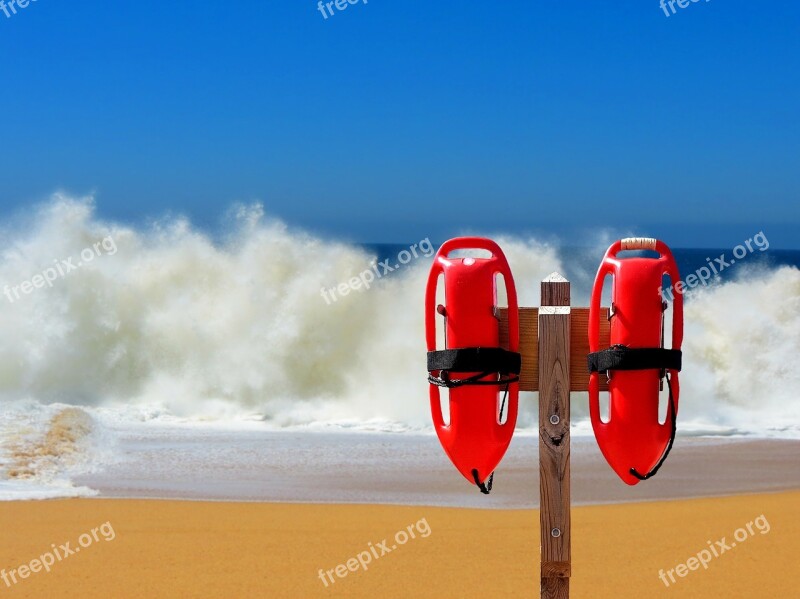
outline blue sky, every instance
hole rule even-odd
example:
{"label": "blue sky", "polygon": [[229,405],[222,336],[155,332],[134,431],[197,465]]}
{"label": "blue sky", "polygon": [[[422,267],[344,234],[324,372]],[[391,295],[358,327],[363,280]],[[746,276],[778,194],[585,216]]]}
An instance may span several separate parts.
{"label": "blue sky", "polygon": [[402,241],[445,237],[467,230],[518,233],[550,232],[576,239],[596,228],[610,227],[663,236],[677,245],[728,247],[764,228],[775,247],[800,247],[800,35],[800,5],[791,1],[720,0],[692,3],[667,18],[656,0],[513,0],[498,2],[369,0],[323,18],[312,0],[209,2],[102,2],[98,0],[37,0],[8,18],[0,11],[0,87],[4,103],[0,128],[0,219],[61,189],[77,194],[95,193],[101,216],[133,223],[169,212],[186,214],[200,226],[214,228],[232,202],[262,201],[267,211],[298,227],[357,241]]}

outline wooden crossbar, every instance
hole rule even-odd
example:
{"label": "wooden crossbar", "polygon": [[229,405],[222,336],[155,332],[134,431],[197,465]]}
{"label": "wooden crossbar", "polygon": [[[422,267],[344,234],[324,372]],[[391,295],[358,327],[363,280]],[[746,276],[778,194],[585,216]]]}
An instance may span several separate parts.
{"label": "wooden crossbar", "polygon": [[[520,351],[522,358],[522,366],[520,376],[520,391],[539,391],[539,308],[521,307],[519,311]],[[589,375],[587,364],[587,356],[589,349],[587,333],[589,318],[589,308],[573,307],[570,311],[570,391],[588,391]],[[608,308],[601,308],[600,319],[600,347],[608,347],[610,343],[610,324],[608,318]],[[501,347],[508,349],[508,308],[499,308],[500,341]],[[600,390],[607,390],[608,386],[606,376],[600,376]]]}

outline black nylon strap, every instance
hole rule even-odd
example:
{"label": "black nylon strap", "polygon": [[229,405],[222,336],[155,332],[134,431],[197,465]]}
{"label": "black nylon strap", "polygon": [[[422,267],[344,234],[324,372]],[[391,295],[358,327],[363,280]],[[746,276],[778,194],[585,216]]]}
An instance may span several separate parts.
{"label": "black nylon strap", "polygon": [[615,345],[608,349],[588,354],[588,364],[590,372],[605,372],[611,370],[638,370],[651,369],[680,371],[682,363],[682,351],[659,348],[631,348],[621,345]]}
{"label": "black nylon strap", "polygon": [[491,372],[503,374],[519,374],[521,367],[521,354],[495,347],[470,347],[464,348],[431,351],[427,353],[427,367],[429,372],[440,371],[467,372]]}

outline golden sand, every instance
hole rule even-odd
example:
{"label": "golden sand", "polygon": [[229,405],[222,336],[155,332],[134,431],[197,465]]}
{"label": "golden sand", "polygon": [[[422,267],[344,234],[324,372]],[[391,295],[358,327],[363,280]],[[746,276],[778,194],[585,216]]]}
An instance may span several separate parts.
{"label": "golden sand", "polygon": [[[256,504],[137,500],[60,500],[0,504],[0,565],[7,573],[55,548],[69,540],[71,550],[79,546],[80,535],[86,547],[54,564],[49,572],[30,572],[9,587],[0,578],[0,597],[103,598],[389,597],[538,597],[538,512],[364,505]],[[675,597],[799,597],[800,492],[783,493],[633,504],[578,507],[573,510],[573,598]],[[722,554],[707,561],[707,570],[697,563],[698,553],[709,549],[708,540]],[[666,586],[658,572],[672,570],[675,581]]]}

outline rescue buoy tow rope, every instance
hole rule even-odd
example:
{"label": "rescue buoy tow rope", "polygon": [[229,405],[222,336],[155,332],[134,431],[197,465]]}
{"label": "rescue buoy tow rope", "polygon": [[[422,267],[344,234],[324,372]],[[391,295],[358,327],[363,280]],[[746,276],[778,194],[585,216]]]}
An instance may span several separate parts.
{"label": "rescue buoy tow rope", "polygon": [[[477,386],[484,385],[507,385],[511,383],[519,381],[518,375],[505,375],[490,371],[480,373],[464,379],[449,379],[449,371],[441,371],[438,377],[431,373],[428,377],[429,382],[438,386],[443,387],[452,388],[469,385],[473,385]],[[501,377],[496,380],[479,380],[489,376],[498,374]]]}
{"label": "rescue buoy tow rope", "polygon": [[[521,369],[521,354],[497,347],[468,347],[433,351],[427,352],[427,369],[429,373],[428,381],[438,386],[451,388],[466,385],[506,385],[519,380],[519,373]],[[449,372],[476,372],[479,373],[463,379],[451,379]],[[494,380],[480,380],[496,374],[498,378]],[[439,376],[434,375],[437,371]]]}
{"label": "rescue buoy tow rope", "polygon": [[669,403],[671,422],[671,433],[668,445],[664,453],[657,464],[645,475],[641,474],[632,466],[629,473],[642,481],[647,480],[655,475],[666,460],[673,446],[676,435],[676,417],[674,401],[672,389],[671,377],[664,375],[667,380],[668,391],[669,395]]}
{"label": "rescue buoy tow rope", "polygon": [[[491,492],[493,483],[494,470],[489,476],[485,484],[480,482],[478,469],[473,469],[471,472],[476,486],[478,487],[482,494],[488,495]],[[505,405],[508,394],[510,382],[515,382],[510,380],[506,385],[499,413],[498,420],[501,420],[505,409]],[[518,380],[518,378],[514,380]]]}
{"label": "rescue buoy tow rope", "polygon": [[[519,374],[521,367],[521,355],[516,352],[512,352],[496,347],[470,347],[432,351],[427,352],[427,365],[429,373],[428,379],[430,383],[443,387],[452,388],[467,385],[508,385],[519,380]],[[450,371],[461,372],[477,372],[479,373],[463,379],[450,379]],[[495,380],[481,380],[492,375],[498,376]],[[436,377],[435,372],[440,373]]]}
{"label": "rescue buoy tow rope", "polygon": [[[666,370],[661,369],[661,382],[666,378],[668,389],[670,417],[671,417],[671,433],[668,445],[663,455],[654,468],[647,475],[642,475],[633,467],[630,468],[630,474],[642,481],[647,480],[655,475],[663,464],[671,451],[676,435],[676,417],[673,393],[672,390],[671,378],[666,374]],[[664,349],[665,325],[665,315],[668,308],[668,303],[662,300],[661,348]],[[661,391],[664,384],[660,383]]]}
{"label": "rescue buoy tow rope", "polygon": [[483,494],[490,494],[492,488],[494,472],[491,473],[487,480],[486,484],[480,482],[479,478],[479,474],[477,469],[473,469],[472,474],[476,485]]}
{"label": "rescue buoy tow rope", "polygon": [[660,381],[666,378],[669,395],[669,416],[671,420],[671,431],[669,443],[664,453],[658,462],[647,474],[643,475],[633,467],[629,470],[630,474],[642,481],[653,478],[665,461],[671,450],[676,436],[676,412],[671,377],[667,375],[667,370],[681,371],[682,361],[682,351],[662,348],[630,348],[621,344],[616,344],[605,350],[589,353],[588,362],[590,372],[603,372],[607,374],[614,370],[636,370],[657,369],[661,372]]}

